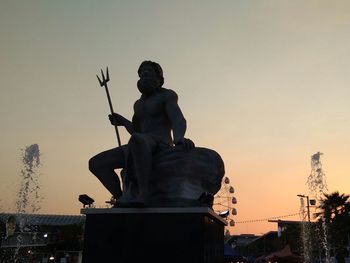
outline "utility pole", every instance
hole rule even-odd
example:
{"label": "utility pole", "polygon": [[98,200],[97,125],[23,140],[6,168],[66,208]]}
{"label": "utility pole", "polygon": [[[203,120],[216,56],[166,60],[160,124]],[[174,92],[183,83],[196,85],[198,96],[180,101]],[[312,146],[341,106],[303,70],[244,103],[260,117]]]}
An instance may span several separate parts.
{"label": "utility pole", "polygon": [[303,198],[307,198],[307,210],[308,222],[310,222],[310,205],[309,201],[310,203],[309,198],[309,196],[305,196],[305,195],[298,194],[297,196]]}

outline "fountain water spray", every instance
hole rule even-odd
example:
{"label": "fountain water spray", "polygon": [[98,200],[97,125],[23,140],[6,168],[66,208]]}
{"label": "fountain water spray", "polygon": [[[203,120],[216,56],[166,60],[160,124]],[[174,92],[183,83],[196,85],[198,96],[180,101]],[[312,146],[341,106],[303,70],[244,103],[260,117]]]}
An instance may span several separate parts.
{"label": "fountain water spray", "polygon": [[305,206],[305,202],[304,197],[306,196],[300,196],[300,212],[302,224],[301,225],[301,238],[303,250],[302,248],[302,254],[304,259],[304,263],[308,263],[312,262],[312,252],[311,231],[311,225],[308,219],[309,219],[308,214],[307,203]]}
{"label": "fountain water spray", "polygon": [[19,189],[17,194],[16,205],[17,221],[19,224],[19,229],[20,233],[17,237],[17,245],[14,256],[14,262],[18,261],[19,250],[24,241],[23,236],[24,232],[32,231],[36,229],[33,229],[26,227],[25,217],[23,215],[26,213],[34,213],[40,210],[40,203],[41,199],[39,193],[40,187],[38,181],[38,175],[37,171],[41,164],[40,159],[40,153],[38,144],[33,144],[21,150],[22,152],[22,163],[23,167],[20,172],[20,184]]}
{"label": "fountain water spray", "polygon": [[314,194],[318,200],[322,198],[324,193],[327,189],[326,178],[325,173],[324,173],[322,168],[322,164],[320,160],[322,153],[318,152],[317,153],[312,155],[311,158],[311,172],[308,178],[307,182],[310,192]]}
{"label": "fountain water spray", "polygon": [[[320,202],[323,198],[324,194],[327,190],[326,176],[322,168],[321,158],[322,152],[317,152],[311,156],[311,171],[308,177],[307,182],[310,193],[313,196]],[[325,252],[325,263],[331,262],[330,258],[328,242],[327,241],[327,226],[323,215],[321,215],[322,228],[319,232],[319,237],[322,242],[322,247]],[[311,242],[311,240],[308,241]],[[310,231],[309,232],[310,235]]]}
{"label": "fountain water spray", "polygon": [[[40,200],[39,191],[38,176],[36,172],[40,165],[40,153],[38,144],[33,144],[22,150],[22,159],[23,167],[20,173],[21,181],[16,202],[16,213],[23,213],[30,212],[34,213],[37,212],[40,208],[39,204]],[[28,207],[31,209],[28,211]]]}

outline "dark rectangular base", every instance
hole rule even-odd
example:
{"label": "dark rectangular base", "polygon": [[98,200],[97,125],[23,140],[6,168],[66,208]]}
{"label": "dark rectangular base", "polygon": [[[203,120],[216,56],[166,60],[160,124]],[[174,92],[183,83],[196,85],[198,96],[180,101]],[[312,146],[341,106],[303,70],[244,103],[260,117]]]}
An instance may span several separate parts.
{"label": "dark rectangular base", "polygon": [[82,213],[86,215],[83,257],[83,263],[97,263],[106,262],[129,263],[149,262],[180,263],[222,263],[224,254],[224,229],[225,221],[214,213],[211,209],[204,207],[196,208],[134,208],[82,209]]}

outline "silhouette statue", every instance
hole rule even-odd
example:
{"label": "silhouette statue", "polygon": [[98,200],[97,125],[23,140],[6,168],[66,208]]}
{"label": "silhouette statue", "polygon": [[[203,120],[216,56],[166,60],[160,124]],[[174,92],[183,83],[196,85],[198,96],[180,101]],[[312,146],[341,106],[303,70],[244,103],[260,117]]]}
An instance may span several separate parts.
{"label": "silhouette statue", "polygon": [[[151,61],[143,61],[138,70],[139,79],[137,83],[138,89],[141,93],[141,97],[134,103],[134,113],[131,121],[116,113],[109,114],[110,123],[117,126],[124,126],[131,136],[127,144],[119,147],[102,152],[93,157],[89,161],[89,169],[102,183],[117,201],[115,206],[126,207],[161,206],[195,206],[200,205],[211,206],[213,196],[220,188],[222,178],[224,174],[224,164],[219,154],[212,150],[195,146],[191,139],[185,138],[186,126],[186,121],[178,104],[178,96],[174,91],[163,87],[164,80],[162,68],[158,63]],[[121,167],[122,188],[115,170]]]}

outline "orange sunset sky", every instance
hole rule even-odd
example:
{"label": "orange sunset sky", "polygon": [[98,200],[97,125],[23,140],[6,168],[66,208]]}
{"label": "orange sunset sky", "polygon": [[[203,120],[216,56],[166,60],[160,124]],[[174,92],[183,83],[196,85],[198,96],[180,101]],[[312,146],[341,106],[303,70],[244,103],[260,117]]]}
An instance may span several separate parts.
{"label": "orange sunset sky", "polygon": [[[230,233],[261,233],[276,229],[276,225],[268,222],[238,223],[247,220],[268,218],[297,213],[300,205],[297,194],[308,194],[306,181],[311,169],[310,156],[320,150],[329,190],[350,194],[350,170],[348,161],[350,145],[350,66],[350,2],[339,0],[332,1],[318,0],[285,0],[155,1],[100,1],[80,0],[74,1],[0,0],[0,77],[1,81],[0,112],[1,125],[0,170],[0,209],[5,212],[14,211],[21,167],[20,150],[36,142],[40,147],[42,165],[39,170],[40,193],[43,198],[40,213],[79,214],[81,205],[78,201],[78,194],[85,193],[94,198],[97,207],[103,207],[110,196],[95,177],[88,170],[88,159],[97,153],[116,146],[114,130],[107,117],[109,110],[105,93],[98,85],[96,75],[100,69],[109,66],[111,79],[109,87],[115,111],[131,119],[132,105],[139,96],[136,86],[138,65],[144,60],[149,59],[160,63],[163,68],[165,80],[164,87],[175,90],[179,96],[179,103],[188,123],[187,136],[198,146],[215,149],[224,160],[226,173],[235,189],[237,216],[233,217],[237,223]],[[125,144],[130,136],[121,129],[121,141]],[[286,219],[299,220],[298,215]]]}

